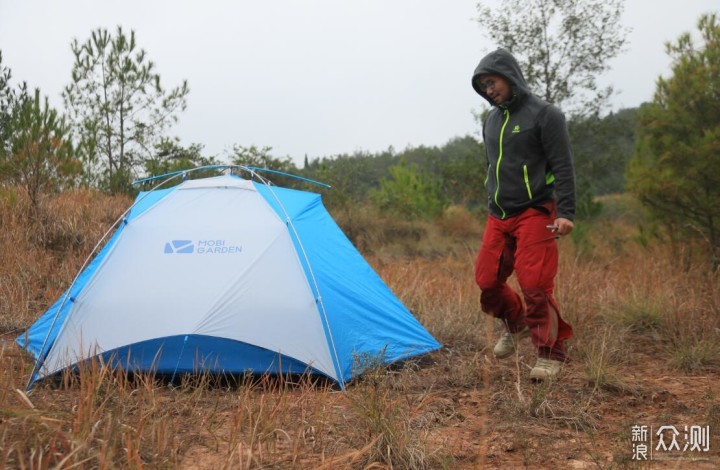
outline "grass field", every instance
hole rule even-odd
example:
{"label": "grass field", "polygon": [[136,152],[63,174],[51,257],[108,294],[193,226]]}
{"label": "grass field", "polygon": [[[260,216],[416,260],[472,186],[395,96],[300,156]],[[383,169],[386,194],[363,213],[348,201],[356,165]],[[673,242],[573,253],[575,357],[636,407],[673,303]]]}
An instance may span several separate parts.
{"label": "grass field", "polygon": [[[657,237],[637,204],[623,196],[605,198],[603,215],[589,224],[578,223],[574,236],[559,240],[561,255],[556,295],[564,316],[576,331],[569,345],[569,360],[556,383],[532,384],[527,377],[536,357],[528,341],[522,344],[516,356],[498,362],[491,350],[502,328],[479,310],[479,292],[472,279],[473,262],[482,232],[482,218],[458,207],[448,210],[442,220],[431,223],[392,221],[360,208],[341,224],[386,283],[444,347],[431,355],[391,367],[373,367],[344,391],[315,377],[241,377],[226,381],[210,375],[187,376],[172,385],[152,375],[129,376],[93,363],[54,382],[39,382],[29,395],[23,392],[34,364],[13,341],[64,291],[103,232],[131,201],[80,190],[43,201],[40,213],[33,213],[20,192],[0,191],[0,363],[0,467],[5,468],[468,468],[649,468],[634,458],[640,444],[647,444],[652,468],[717,468],[720,464],[720,275],[709,272],[699,245],[672,245]],[[656,449],[660,426],[675,426],[680,450]],[[709,429],[709,437],[700,449],[683,449],[694,429]],[[640,426],[647,426],[648,441],[638,441]]]}

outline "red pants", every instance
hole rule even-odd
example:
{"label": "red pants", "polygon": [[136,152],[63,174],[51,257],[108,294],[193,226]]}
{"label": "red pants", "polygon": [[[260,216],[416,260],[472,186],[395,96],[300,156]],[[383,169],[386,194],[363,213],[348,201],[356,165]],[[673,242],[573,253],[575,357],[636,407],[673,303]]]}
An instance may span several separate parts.
{"label": "red pants", "polygon": [[[531,208],[517,215],[504,220],[489,216],[476,262],[475,279],[481,290],[481,306],[485,312],[503,320],[512,334],[528,326],[531,331],[532,342],[538,350],[538,356],[562,361],[566,359],[563,341],[572,338],[572,327],[561,319],[557,304],[553,297],[554,281],[558,264],[558,251],[554,233],[547,229],[547,225],[553,225],[555,217],[555,204],[551,202],[540,208]],[[520,297],[506,282],[514,270],[525,301],[525,306]]]}

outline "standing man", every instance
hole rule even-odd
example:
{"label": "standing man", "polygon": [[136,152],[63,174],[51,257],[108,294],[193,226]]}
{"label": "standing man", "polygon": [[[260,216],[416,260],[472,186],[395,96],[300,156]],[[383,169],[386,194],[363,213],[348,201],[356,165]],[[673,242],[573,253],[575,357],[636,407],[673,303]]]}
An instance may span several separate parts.
{"label": "standing man", "polygon": [[[572,338],[572,329],[561,317],[553,293],[558,263],[557,235],[567,235],[572,231],[575,208],[575,189],[573,161],[565,119],[560,110],[531,93],[516,59],[507,50],[499,49],[482,58],[472,77],[472,87],[493,106],[482,125],[488,168],[485,184],[488,191],[489,214],[475,268],[476,281],[481,290],[481,304],[483,311],[505,322],[506,331],[494,348],[495,357],[502,359],[514,354],[518,341],[530,335],[539,355],[530,375],[533,380],[553,379],[566,359],[564,341]],[[525,302],[506,282],[514,270]]]}

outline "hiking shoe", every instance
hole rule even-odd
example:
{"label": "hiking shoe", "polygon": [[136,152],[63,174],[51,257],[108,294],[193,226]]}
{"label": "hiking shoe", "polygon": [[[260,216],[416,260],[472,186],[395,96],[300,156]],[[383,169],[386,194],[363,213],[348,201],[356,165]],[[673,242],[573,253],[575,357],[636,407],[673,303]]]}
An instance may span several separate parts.
{"label": "hiking shoe", "polygon": [[542,358],[538,358],[536,364],[530,372],[530,379],[538,381],[553,379],[559,374],[563,363],[557,360]]}
{"label": "hiking shoe", "polygon": [[515,333],[505,332],[496,344],[493,350],[496,358],[501,359],[507,358],[515,352],[518,342],[526,337],[530,336],[530,331],[528,327],[526,327],[522,330]]}

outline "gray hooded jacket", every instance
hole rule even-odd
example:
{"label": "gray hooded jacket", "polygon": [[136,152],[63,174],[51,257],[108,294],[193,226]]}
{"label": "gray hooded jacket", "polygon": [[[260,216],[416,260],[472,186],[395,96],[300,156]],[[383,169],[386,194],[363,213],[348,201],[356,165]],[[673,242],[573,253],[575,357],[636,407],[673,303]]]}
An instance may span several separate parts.
{"label": "gray hooded jacket", "polygon": [[[490,214],[503,220],[532,207],[539,207],[542,203],[556,199],[558,209],[557,216],[574,221],[575,209],[575,181],[572,154],[564,115],[558,108],[540,99],[531,93],[516,59],[506,49],[499,49],[484,57],[475,70],[472,80],[473,88],[493,106],[482,127],[488,166],[488,176],[485,183],[488,193]],[[505,77],[512,87],[513,95],[511,100],[498,106],[481,90],[479,77],[484,74],[496,74]]]}

